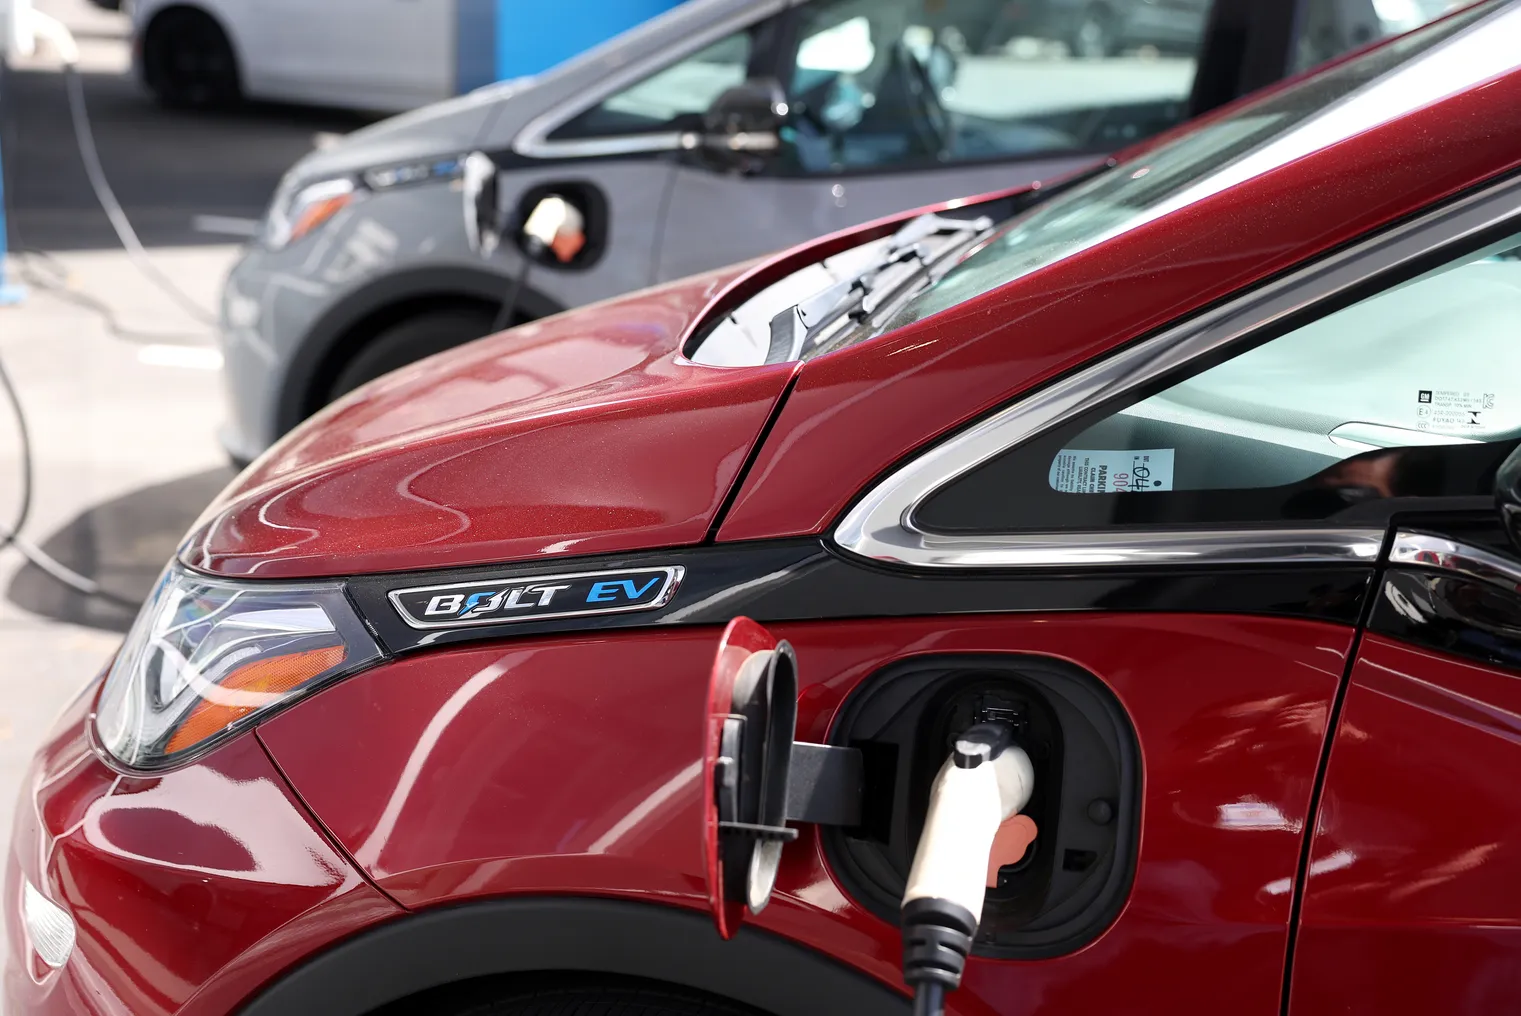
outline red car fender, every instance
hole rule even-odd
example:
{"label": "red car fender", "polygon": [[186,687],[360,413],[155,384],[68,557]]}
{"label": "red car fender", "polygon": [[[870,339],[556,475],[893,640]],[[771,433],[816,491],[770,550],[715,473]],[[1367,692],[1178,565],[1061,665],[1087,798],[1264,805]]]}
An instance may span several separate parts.
{"label": "red car fender", "polygon": [[[697,627],[527,639],[512,644],[440,651],[397,661],[330,688],[265,724],[260,735],[300,794],[385,892],[412,910],[500,897],[614,897],[706,913],[710,906],[701,779],[710,678],[721,632]],[[1078,952],[1033,964],[974,960],[956,1004],[960,1012],[1024,1012],[1034,998],[1075,1011],[1136,1010],[1136,998],[1154,997],[1172,1013],[1214,1012],[1221,996],[1240,999],[1243,1013],[1277,1013],[1293,883],[1313,779],[1330,707],[1351,641],[1352,629],[1317,622],[1220,616],[1067,614],[802,623],[767,626],[794,645],[801,665],[798,738],[822,741],[843,701],[864,678],[896,659],[931,653],[1025,653],[1060,657],[1090,671],[1113,690],[1132,717],[1144,762],[1143,836],[1130,900],[1105,934]],[[886,985],[900,986],[898,930],[856,904],[829,869],[815,833],[787,849],[772,904],[744,923],[779,935]]]}

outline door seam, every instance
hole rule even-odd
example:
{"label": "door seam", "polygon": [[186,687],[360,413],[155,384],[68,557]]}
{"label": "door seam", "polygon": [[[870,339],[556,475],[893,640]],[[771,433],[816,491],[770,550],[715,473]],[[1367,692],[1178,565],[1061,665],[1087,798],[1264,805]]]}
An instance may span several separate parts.
{"label": "door seam", "polygon": [[1349,648],[1343,671],[1331,704],[1305,819],[1304,834],[1294,880],[1284,959],[1284,968],[1279,1007],[1280,1016],[1289,1016],[1293,983],[1293,972],[1309,868],[1330,760],[1355,665],[1381,589],[1389,555],[1397,526],[1392,524],[1386,534],[1371,581]]}
{"label": "door seam", "polygon": [[350,852],[317,813],[298,788],[265,742],[256,727],[252,733],[256,742],[284,784],[291,797],[334,851],[348,863],[361,880],[405,913],[412,913],[412,908],[404,904],[381,886]]}

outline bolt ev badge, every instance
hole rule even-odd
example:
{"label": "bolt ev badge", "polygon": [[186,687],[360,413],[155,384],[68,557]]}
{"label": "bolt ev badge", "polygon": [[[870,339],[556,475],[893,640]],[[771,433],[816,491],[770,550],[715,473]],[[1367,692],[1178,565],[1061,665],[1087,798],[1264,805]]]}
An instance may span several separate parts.
{"label": "bolt ev badge", "polygon": [[646,569],[498,579],[390,591],[389,599],[407,624],[418,629],[448,628],[647,610],[663,607],[673,597],[685,570],[679,566]]}

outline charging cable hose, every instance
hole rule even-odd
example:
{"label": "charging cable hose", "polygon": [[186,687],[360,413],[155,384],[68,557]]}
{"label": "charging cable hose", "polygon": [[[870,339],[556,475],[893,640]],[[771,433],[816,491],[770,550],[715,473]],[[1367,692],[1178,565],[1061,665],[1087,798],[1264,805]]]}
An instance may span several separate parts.
{"label": "charging cable hose", "polygon": [[[90,185],[136,269],[186,311],[202,323],[214,323],[215,317],[193,300],[149,260],[148,256],[108,183],[94,141],[78,70],[79,50],[73,35],[62,22],[33,8],[25,12],[34,35],[49,44],[63,63],[69,103],[76,139]],[[31,436],[22,402],[4,363],[0,360],[0,391],[13,410],[20,447],[20,477],[18,507],[9,528],[0,529],[0,548],[14,546],[26,560],[58,582],[82,594],[134,611],[139,606],[135,601],[110,593],[94,580],[66,566],[27,539],[22,532],[29,519],[33,502],[34,470]]]}
{"label": "charging cable hose", "polygon": [[152,262],[109,183],[99,156],[85,101],[82,80],[78,72],[79,50],[72,33],[62,22],[40,11],[31,10],[31,20],[36,36],[48,42],[63,63],[68,102],[77,145],[91,188],[128,256],[139,272],[190,316],[205,324],[216,324],[215,316],[192,298]]}
{"label": "charging cable hose", "polygon": [[1013,731],[1003,723],[981,723],[957,736],[952,752],[933,782],[924,829],[915,853],[901,910],[904,947],[904,979],[915,990],[915,1016],[942,1016],[947,995],[958,987],[981,919],[991,856],[1000,827],[1027,806],[1034,789],[1034,767],[1026,752],[1012,743]]}

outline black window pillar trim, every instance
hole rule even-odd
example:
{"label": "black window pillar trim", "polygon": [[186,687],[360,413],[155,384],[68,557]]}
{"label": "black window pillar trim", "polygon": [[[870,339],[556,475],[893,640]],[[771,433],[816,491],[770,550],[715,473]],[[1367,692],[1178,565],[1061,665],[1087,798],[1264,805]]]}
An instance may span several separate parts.
{"label": "black window pillar trim", "polygon": [[1291,66],[1294,39],[1307,0],[1288,0],[1276,3],[1263,3],[1258,0],[1215,0],[1199,50],[1200,55],[1189,103],[1189,117],[1196,117],[1257,89],[1274,83],[1286,76]]}
{"label": "black window pillar trim", "polygon": [[1370,280],[1424,263],[1438,247],[1455,247],[1517,218],[1521,205],[1521,177],[1512,176],[1292,272],[1150,338],[1139,341],[996,412],[912,458],[877,483],[847,511],[833,532],[833,543],[845,553],[910,568],[936,569],[1068,567],[1083,563],[1134,566],[1176,566],[1180,564],[1374,563],[1384,536],[1384,527],[1311,526],[1030,533],[960,535],[928,532],[915,523],[915,511],[936,492],[995,457],[1162,378],[1185,373],[1197,361],[1214,362],[1249,348],[1271,326],[1355,291]]}

